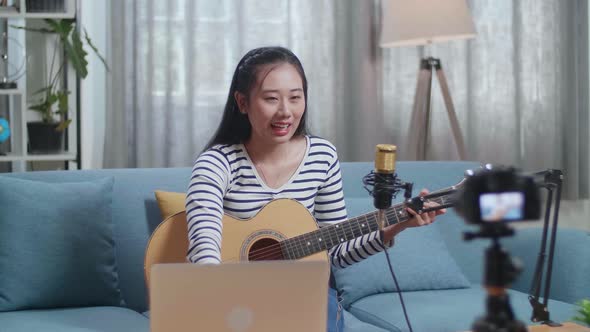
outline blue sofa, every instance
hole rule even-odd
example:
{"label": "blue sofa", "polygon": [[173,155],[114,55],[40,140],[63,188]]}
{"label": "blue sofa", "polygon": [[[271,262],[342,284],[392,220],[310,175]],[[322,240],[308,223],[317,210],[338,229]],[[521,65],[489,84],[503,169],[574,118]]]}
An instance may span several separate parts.
{"label": "blue sofa", "polygon": [[[73,307],[59,304],[53,307],[34,306],[0,312],[0,331],[14,332],[27,331],[149,331],[148,305],[143,270],[144,252],[149,236],[161,221],[159,209],[154,197],[154,190],[183,192],[188,184],[190,168],[171,168],[167,169],[123,169],[76,171],[37,172],[1,175],[0,182],[21,179],[15,186],[21,186],[24,180],[64,184],[112,178],[112,193],[107,190],[105,195],[111,195],[108,216],[112,221],[112,241],[114,245],[115,269],[109,272],[116,284],[121,300],[108,305],[98,301],[96,305]],[[471,228],[451,210],[433,225],[404,231],[396,240],[390,254],[414,331],[455,331],[469,329],[475,318],[484,312],[485,294],[481,286],[484,251],[490,240],[463,241],[460,233]],[[350,268],[334,271],[336,285],[342,292],[346,331],[407,331],[406,325],[397,294],[393,291],[391,277],[386,269],[385,255],[381,253]],[[571,319],[575,312],[574,303],[582,298],[590,298],[590,235],[582,231],[559,229],[549,305],[552,319],[559,322]],[[539,223],[517,230],[516,236],[501,241],[511,254],[525,261],[525,270],[511,288],[511,302],[517,317],[528,324],[531,311],[527,296],[541,235]],[[435,190],[451,186],[462,180],[465,169],[479,166],[469,162],[397,162],[398,175],[404,180],[414,182],[415,193],[424,187]],[[345,196],[350,217],[372,210],[372,200],[362,187],[361,178],[371,170],[373,163],[342,163]],[[60,197],[47,197],[48,202],[64,203]],[[45,253],[37,252],[34,259],[43,262]],[[36,206],[44,204],[30,204],[29,215],[34,215]],[[46,285],[36,284],[25,290],[43,289]],[[3,285],[0,284],[0,305],[3,299]],[[59,285],[66,294],[70,285]],[[36,294],[36,301],[42,300],[43,294]],[[51,275],[50,266],[42,266]],[[55,280],[47,280],[47,284],[60,282]],[[92,284],[80,289],[93,288]]]}

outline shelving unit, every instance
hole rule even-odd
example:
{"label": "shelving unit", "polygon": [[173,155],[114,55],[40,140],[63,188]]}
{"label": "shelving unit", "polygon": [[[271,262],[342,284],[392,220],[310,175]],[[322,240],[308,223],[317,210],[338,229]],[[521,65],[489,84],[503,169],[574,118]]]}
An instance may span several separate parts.
{"label": "shelving unit", "polygon": [[[42,85],[50,71],[46,60],[53,54],[53,43],[41,34],[8,27],[8,36],[18,41],[24,49],[21,55],[27,59],[26,75],[17,80],[17,89],[0,89],[0,100],[4,99],[0,106],[0,114],[8,115],[11,132],[9,151],[0,151],[6,154],[0,156],[0,171],[23,172],[38,169],[80,168],[79,135],[77,77],[73,69],[67,68],[64,83],[71,92],[69,96],[69,117],[72,121],[68,127],[64,136],[64,150],[53,154],[31,154],[28,150],[28,143],[27,122],[41,119],[36,112],[29,110],[30,103],[33,98],[33,92],[37,91]],[[27,9],[28,0],[13,0],[10,7],[0,7],[0,20],[7,19],[9,26],[40,26],[43,19],[51,19],[76,18],[76,0],[62,0],[64,10],[59,12],[32,12]],[[53,165],[32,165],[38,162],[54,162]],[[7,56],[18,56],[11,53],[9,48]],[[8,104],[8,111],[1,109]]]}
{"label": "shelving unit", "polygon": [[[0,7],[0,18],[7,18],[15,19],[24,18],[39,19],[52,18],[56,19],[59,18],[76,18],[76,0],[65,0],[59,1],[64,4],[64,10],[59,12],[46,12],[32,11],[31,9],[27,9],[27,1],[23,0],[15,0],[13,1],[9,1],[9,5],[6,7]],[[42,1],[34,1],[37,2],[44,2]]]}

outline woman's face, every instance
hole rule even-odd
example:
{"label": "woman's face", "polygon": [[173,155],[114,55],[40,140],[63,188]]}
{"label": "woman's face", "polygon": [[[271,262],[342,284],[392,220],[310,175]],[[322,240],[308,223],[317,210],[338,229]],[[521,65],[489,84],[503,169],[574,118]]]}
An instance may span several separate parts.
{"label": "woman's face", "polygon": [[301,76],[295,67],[287,62],[262,66],[257,72],[257,81],[247,99],[240,93],[236,93],[235,97],[241,112],[246,113],[252,127],[252,133],[250,139],[263,144],[275,144],[287,142],[292,138],[298,127],[306,105]]}

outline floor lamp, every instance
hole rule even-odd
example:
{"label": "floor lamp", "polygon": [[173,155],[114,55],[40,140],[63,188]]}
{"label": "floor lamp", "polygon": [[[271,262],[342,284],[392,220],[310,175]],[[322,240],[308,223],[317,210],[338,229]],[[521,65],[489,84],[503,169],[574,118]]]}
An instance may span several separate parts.
{"label": "floor lamp", "polygon": [[[380,47],[418,46],[452,40],[473,38],[475,34],[475,29],[465,0],[411,0],[383,0],[383,11]],[[430,143],[430,131],[432,115],[431,100],[433,74],[438,78],[452,133],[460,159],[465,160],[466,156],[465,146],[446,78],[439,58],[427,57],[420,60],[420,64],[415,96],[410,125],[406,155],[411,159],[420,160],[426,160],[428,147]]]}

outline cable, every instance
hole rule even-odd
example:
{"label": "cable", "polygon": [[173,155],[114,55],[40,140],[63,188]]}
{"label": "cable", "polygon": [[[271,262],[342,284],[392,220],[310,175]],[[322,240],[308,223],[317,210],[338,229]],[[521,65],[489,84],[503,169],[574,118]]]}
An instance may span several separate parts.
{"label": "cable", "polygon": [[[370,173],[364,176],[362,180],[364,187],[375,199],[375,206],[378,207],[376,197],[383,196],[389,201],[397,195],[401,189],[405,189],[404,196],[406,199],[410,199],[413,185],[413,183],[406,183],[397,178],[397,174],[383,174],[372,171]],[[405,319],[410,332],[414,332],[409,319],[401,291],[391,263],[387,248],[384,250],[390,273],[394,282],[402,307]]]}
{"label": "cable", "polygon": [[384,251],[385,253],[390,272],[396,287],[396,292],[398,293],[401,305],[403,310],[404,316],[410,332],[414,332],[413,331],[407,312],[400,289],[398,282],[393,270],[389,255],[387,248]]}

